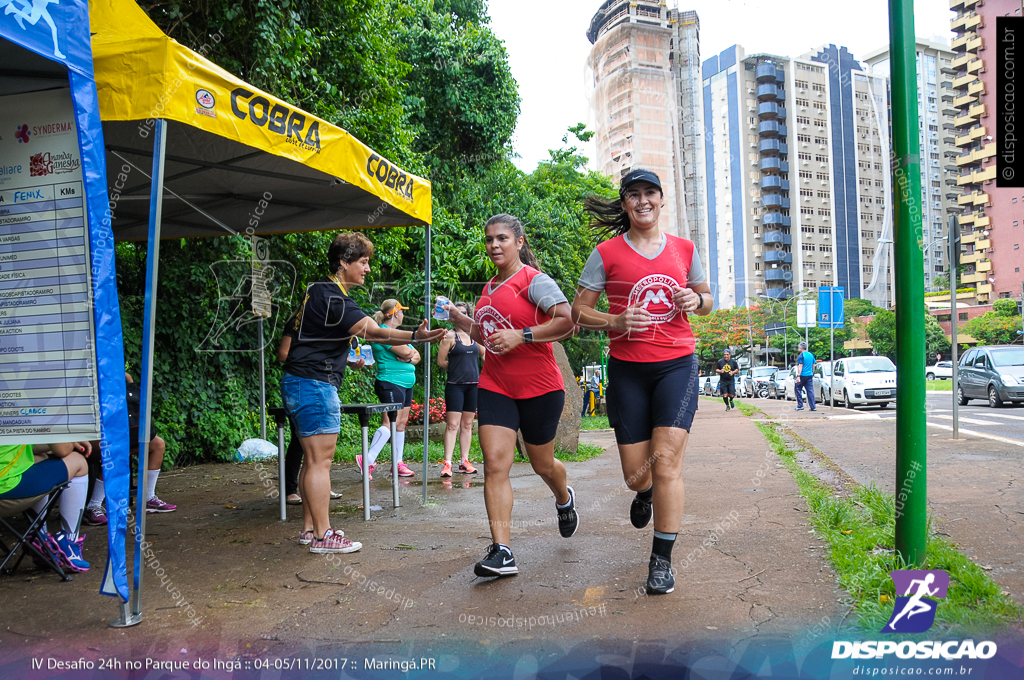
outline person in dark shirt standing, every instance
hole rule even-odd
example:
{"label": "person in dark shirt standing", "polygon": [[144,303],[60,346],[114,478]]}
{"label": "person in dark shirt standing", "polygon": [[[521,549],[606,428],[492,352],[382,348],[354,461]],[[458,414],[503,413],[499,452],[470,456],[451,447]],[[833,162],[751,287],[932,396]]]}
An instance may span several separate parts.
{"label": "person in dark shirt standing", "polygon": [[736,393],[735,384],[735,376],[739,371],[739,366],[731,357],[731,353],[729,349],[725,349],[723,359],[718,360],[716,367],[716,373],[720,375],[719,389],[725,403],[727,412],[736,406],[733,401]]}
{"label": "person in dark shirt standing", "polygon": [[328,251],[329,276],[308,285],[301,307],[287,332],[295,335],[285,362],[281,390],[286,413],[297,424],[304,458],[299,480],[299,492],[303,500],[304,526],[300,543],[309,545],[311,553],[347,553],[361,549],[361,544],[345,538],[343,532],[331,530],[329,517],[330,471],[340,429],[340,401],[337,393],[348,361],[351,337],[355,336],[379,344],[402,344],[438,341],[444,336],[444,329],[428,330],[429,320],[425,319],[417,329],[411,332],[379,327],[347,294],[351,286],[362,285],[370,269],[369,260],[373,253],[373,244],[359,232],[346,232],[335,238]]}

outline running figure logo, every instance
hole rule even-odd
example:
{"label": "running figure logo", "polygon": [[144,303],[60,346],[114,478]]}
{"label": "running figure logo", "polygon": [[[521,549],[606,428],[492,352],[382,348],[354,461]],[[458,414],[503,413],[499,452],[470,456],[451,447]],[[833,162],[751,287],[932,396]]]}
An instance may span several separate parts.
{"label": "running figure logo", "polygon": [[66,59],[65,55],[60,51],[58,43],[58,32],[54,21],[49,12],[48,4],[59,4],[60,0],[0,0],[0,7],[4,8],[4,15],[13,15],[22,30],[26,30],[25,21],[34,27],[41,18],[51,29],[55,57],[59,59]]}
{"label": "running figure logo", "polygon": [[949,575],[943,570],[909,570],[891,572],[897,595],[892,617],[881,632],[886,633],[922,633],[928,630],[934,623],[937,601],[928,597],[945,599],[949,583]]}
{"label": "running figure logo", "polygon": [[513,329],[512,325],[503,315],[490,305],[487,305],[477,310],[475,317],[476,322],[480,327],[482,335],[484,339],[484,345],[487,350],[492,353],[496,353],[489,338],[492,334],[498,330]]}
{"label": "running figure logo", "polygon": [[628,306],[632,307],[639,304],[643,309],[650,313],[652,324],[666,323],[676,317],[679,310],[672,300],[675,290],[680,284],[672,277],[660,274],[654,274],[643,278],[634,285],[629,295]]}

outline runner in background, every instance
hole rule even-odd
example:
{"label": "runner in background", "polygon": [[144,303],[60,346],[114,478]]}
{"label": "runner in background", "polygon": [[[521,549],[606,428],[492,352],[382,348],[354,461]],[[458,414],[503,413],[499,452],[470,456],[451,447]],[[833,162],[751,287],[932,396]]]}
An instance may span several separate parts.
{"label": "runner in background", "polygon": [[490,218],[485,227],[487,253],[499,272],[485,286],[473,319],[451,305],[446,306],[456,327],[484,345],[489,353],[480,378],[478,402],[480,423],[479,436],[484,458],[485,501],[493,542],[483,560],[474,565],[477,576],[506,576],[519,573],[509,544],[513,496],[509,474],[515,455],[517,432],[521,430],[531,465],[554,494],[560,535],[565,538],[575,535],[579,525],[574,490],[566,484],[566,469],[562,462],[554,458],[554,441],[565,400],[563,379],[550,343],[571,336],[575,329],[566,297],[551,278],[540,272],[519,219],[503,213]]}
{"label": "runner in background", "polygon": [[[688,314],[707,315],[715,305],[693,242],[663,233],[658,223],[664,202],[659,176],[647,170],[633,170],[620,181],[620,200],[606,201],[591,195],[585,205],[597,235],[607,238],[592,251],[580,280],[573,306],[573,319],[583,328],[607,331],[610,337],[606,401],[610,424],[614,427],[626,486],[637,492],[630,509],[630,520],[637,529],[647,526],[653,514],[655,528],[646,589],[649,594],[671,593],[675,588],[670,556],[682,521],[685,493],[681,472],[692,421],[697,408],[699,387],[694,337],[688,321]],[[598,312],[595,308],[603,291],[608,295],[609,313]]]}
{"label": "runner in background", "polygon": [[716,367],[716,371],[720,376],[719,391],[722,396],[725,403],[727,412],[735,407],[734,400],[736,395],[735,378],[739,371],[738,363],[731,358],[731,352],[727,347],[723,353],[723,359],[718,360]]}
{"label": "runner in background", "polygon": [[[457,329],[449,331],[438,347],[437,365],[448,372],[445,393],[446,415],[446,428],[443,441],[445,457],[440,477],[452,477],[452,458],[457,437],[460,445],[461,461],[458,471],[464,474],[476,474],[477,470],[468,459],[472,440],[472,428],[477,409],[480,372],[480,360],[487,354],[484,346],[472,339],[468,333]],[[464,316],[473,317],[466,302],[457,302],[453,304]]]}

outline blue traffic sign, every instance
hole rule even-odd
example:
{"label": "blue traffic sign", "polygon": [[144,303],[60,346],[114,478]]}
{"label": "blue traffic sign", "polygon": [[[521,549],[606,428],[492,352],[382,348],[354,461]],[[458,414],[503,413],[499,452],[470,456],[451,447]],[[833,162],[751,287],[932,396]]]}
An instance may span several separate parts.
{"label": "blue traffic sign", "polygon": [[844,287],[819,287],[818,316],[818,328],[844,328]]}

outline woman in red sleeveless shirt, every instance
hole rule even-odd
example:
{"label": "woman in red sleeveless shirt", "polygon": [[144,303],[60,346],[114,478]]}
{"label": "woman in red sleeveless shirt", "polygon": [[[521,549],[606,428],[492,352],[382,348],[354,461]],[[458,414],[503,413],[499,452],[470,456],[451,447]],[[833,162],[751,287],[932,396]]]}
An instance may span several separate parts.
{"label": "woman in red sleeveless shirt", "polygon": [[513,495],[509,474],[514,458],[518,430],[522,431],[531,466],[554,493],[560,534],[567,539],[575,533],[579,525],[574,490],[566,485],[566,468],[554,456],[554,439],[564,404],[564,383],[550,343],[572,335],[575,329],[567,299],[552,279],[538,270],[536,258],[528,247],[521,222],[511,215],[501,214],[491,218],[485,226],[487,252],[499,272],[485,286],[473,319],[460,312],[454,305],[446,306],[456,327],[484,345],[488,352],[480,377],[478,397],[479,436],[484,458],[485,500],[493,542],[484,559],[475,565],[475,574],[482,577],[515,575],[519,572],[509,545]]}
{"label": "woman in red sleeveless shirt", "polygon": [[[654,516],[654,537],[646,592],[659,595],[675,590],[670,554],[682,521],[685,494],[682,476],[683,459],[698,401],[698,367],[694,356],[695,340],[688,321],[688,314],[707,315],[715,304],[693,242],[663,233],[658,223],[664,202],[660,181],[654,172],[635,169],[620,181],[620,200],[608,202],[591,196],[585,205],[599,234],[612,237],[597,245],[587,262],[573,304],[573,319],[583,328],[608,331],[610,337],[609,382],[607,397],[610,424],[614,427],[626,486],[637,492],[629,513],[634,527],[644,528]],[[609,314],[594,309],[603,291],[608,295]]]}

